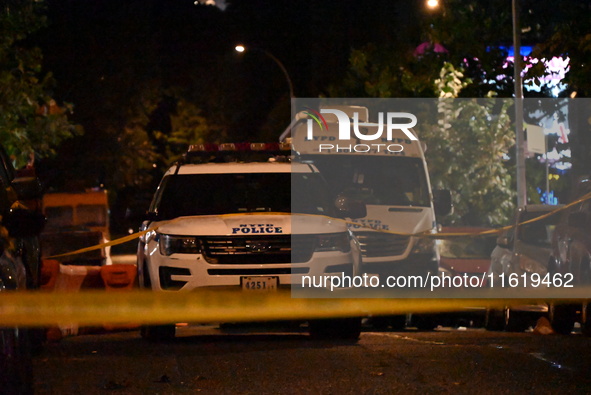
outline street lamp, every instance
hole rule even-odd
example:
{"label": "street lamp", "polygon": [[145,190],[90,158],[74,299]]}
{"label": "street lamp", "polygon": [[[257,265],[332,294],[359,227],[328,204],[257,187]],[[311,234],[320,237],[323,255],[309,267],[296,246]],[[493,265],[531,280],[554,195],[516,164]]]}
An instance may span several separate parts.
{"label": "street lamp", "polygon": [[235,50],[240,53],[244,53],[248,50],[256,51],[260,51],[271,59],[276,63],[283,73],[288,84],[290,100],[290,106],[293,114],[293,99],[295,98],[292,80],[291,79],[287,70],[281,61],[276,57],[268,51],[264,49],[256,47],[250,47],[248,48],[240,43],[239,45],[236,45]]}
{"label": "street lamp", "polygon": [[433,9],[439,7],[439,1],[437,0],[427,0],[426,4],[428,8]]}

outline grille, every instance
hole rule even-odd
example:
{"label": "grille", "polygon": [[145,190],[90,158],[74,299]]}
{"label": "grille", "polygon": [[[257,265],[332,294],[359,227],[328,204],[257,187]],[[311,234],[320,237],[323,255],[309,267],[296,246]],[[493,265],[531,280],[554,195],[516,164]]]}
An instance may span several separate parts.
{"label": "grille", "polygon": [[361,246],[363,257],[373,257],[396,256],[402,255],[406,249],[410,239],[408,236],[404,236],[375,232],[355,232]]}
{"label": "grille", "polygon": [[305,262],[309,261],[313,253],[315,246],[315,237],[311,235],[299,236],[281,235],[273,236],[259,236],[229,237],[225,236],[207,237],[199,238],[202,253],[207,261],[212,264],[264,264],[297,263]]}

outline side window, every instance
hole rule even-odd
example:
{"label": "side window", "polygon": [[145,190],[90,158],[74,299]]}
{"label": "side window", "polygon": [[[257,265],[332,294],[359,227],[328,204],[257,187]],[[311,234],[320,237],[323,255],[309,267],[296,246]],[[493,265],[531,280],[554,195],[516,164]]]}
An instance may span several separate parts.
{"label": "side window", "polygon": [[170,177],[171,176],[166,176],[161,182],[158,187],[156,192],[149,207],[149,212],[158,212],[162,198],[163,191],[166,187],[166,185]]}
{"label": "side window", "polygon": [[45,214],[48,219],[47,227],[50,229],[56,229],[66,227],[70,227],[74,225],[73,220],[73,206],[59,206],[55,207],[45,207]]}

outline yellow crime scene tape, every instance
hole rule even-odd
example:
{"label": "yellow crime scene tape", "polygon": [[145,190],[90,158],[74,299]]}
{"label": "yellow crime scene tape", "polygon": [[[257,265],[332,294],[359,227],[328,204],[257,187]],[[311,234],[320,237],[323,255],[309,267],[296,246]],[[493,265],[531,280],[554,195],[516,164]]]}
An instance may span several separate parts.
{"label": "yellow crime scene tape", "polygon": [[[0,295],[0,326],[44,326],[68,323],[75,323],[79,325],[130,324],[160,324],[186,322],[191,323],[220,323],[289,320],[301,320],[415,313],[426,313],[460,311],[465,308],[476,307],[502,308],[508,305],[540,304],[540,300],[548,300],[552,293],[546,294],[534,293],[531,298],[508,299],[487,299],[485,290],[474,290],[470,299],[457,299],[433,298],[429,299],[411,298],[398,299],[386,298],[293,298],[288,290],[271,292],[257,291],[246,292],[239,290],[217,289],[201,289],[190,292],[154,292],[150,291],[114,292],[84,291],[76,293],[58,292],[5,292]],[[573,298],[589,295],[589,289],[575,291]]]}
{"label": "yellow crime scene tape", "polygon": [[[450,233],[433,233],[429,231],[414,233],[406,233],[380,229],[375,229],[352,221],[315,214],[297,214],[319,217],[325,217],[335,221],[339,221],[351,225],[358,226],[362,228],[371,229],[378,232],[415,237],[425,237],[441,239],[452,237],[473,237],[499,234],[510,229],[539,221],[549,217],[587,200],[591,199],[591,192],[578,199],[557,209],[521,223],[488,230],[479,232],[469,233],[456,232]],[[117,239],[104,243],[53,256],[47,258],[50,259],[79,254],[132,241],[148,233],[156,230],[161,226],[172,223],[183,218],[177,218],[175,219],[161,222],[160,225]],[[252,212],[248,213],[235,213],[216,215],[221,218],[250,215],[289,215],[292,213],[278,212]]]}
{"label": "yellow crime scene tape", "polygon": [[[128,292],[85,291],[77,292],[50,292],[34,291],[0,292],[0,325],[44,326],[65,323],[75,323],[82,325],[123,324],[127,323],[148,324],[183,322],[207,323],[214,322],[233,322],[327,318],[413,313],[427,313],[455,311],[474,306],[498,308],[508,305],[520,305],[552,299],[554,290],[545,288],[544,293],[522,290],[512,299],[491,299],[490,290],[472,289],[448,298],[426,298],[424,293],[409,294],[403,298],[375,298],[371,297],[349,298],[338,298],[333,294],[324,298],[293,298],[290,291],[262,292],[206,288],[188,292],[156,292],[139,290]],[[441,238],[450,237],[471,237],[499,233],[514,227],[534,222],[548,217],[591,198],[591,193],[580,199],[542,216],[519,224],[477,233],[460,233],[438,234],[426,233],[402,234],[406,236]],[[82,253],[131,241],[158,229],[158,226],[105,243],[50,257],[55,258]],[[573,299],[579,301],[591,297],[591,291],[585,287],[568,291]],[[283,215],[288,213],[263,213],[267,215]],[[244,214],[224,214],[222,217]],[[170,223],[177,219],[161,223]],[[387,233],[399,233],[381,230]]]}

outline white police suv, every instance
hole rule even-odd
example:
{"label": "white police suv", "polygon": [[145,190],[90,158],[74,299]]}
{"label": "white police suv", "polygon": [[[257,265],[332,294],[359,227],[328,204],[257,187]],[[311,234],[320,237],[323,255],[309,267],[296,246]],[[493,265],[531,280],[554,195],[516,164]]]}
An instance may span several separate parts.
{"label": "white police suv", "polygon": [[[155,194],[145,222],[142,226],[143,230],[155,228],[140,239],[138,250],[138,271],[140,287],[161,291],[187,291],[200,287],[239,286],[246,292],[254,290],[270,290],[302,283],[302,276],[346,275],[353,276],[359,273],[361,254],[359,244],[347,227],[346,222],[334,218],[364,216],[365,205],[350,204],[348,210],[338,210],[328,198],[324,181],[315,167],[309,164],[278,160],[276,147],[262,144],[240,145],[234,144],[192,146],[184,159],[166,172]],[[359,337],[360,319],[340,319],[310,322],[311,333],[350,339]],[[155,340],[174,337],[175,325],[143,327],[142,334],[145,338]]]}

